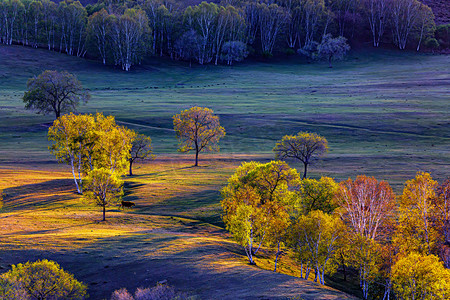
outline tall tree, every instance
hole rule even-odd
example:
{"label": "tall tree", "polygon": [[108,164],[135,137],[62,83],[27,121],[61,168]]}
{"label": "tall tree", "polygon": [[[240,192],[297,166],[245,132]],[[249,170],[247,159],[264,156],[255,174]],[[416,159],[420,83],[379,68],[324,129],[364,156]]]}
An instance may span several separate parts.
{"label": "tall tree", "polygon": [[418,16],[419,11],[420,7],[420,3],[416,0],[395,0],[390,2],[390,15],[391,25],[393,33],[394,42],[401,50],[405,49],[412,30]]}
{"label": "tall tree", "polygon": [[265,5],[267,4],[260,4],[259,9],[259,15],[258,15],[261,46],[264,55],[272,55],[273,49],[278,36],[284,26],[288,21],[290,16],[288,11],[286,9],[275,4]]}
{"label": "tall tree", "polygon": [[304,166],[303,178],[307,178],[307,168],[311,161],[327,152],[328,148],[328,143],[326,139],[318,134],[306,132],[300,132],[296,135],[287,135],[283,137],[281,141],[277,142],[273,150],[277,159],[284,159],[289,158],[298,160],[302,162]]}
{"label": "tall tree", "polygon": [[404,254],[415,252],[429,255],[434,251],[437,245],[438,237],[437,229],[433,225],[433,212],[435,209],[432,201],[436,196],[436,189],[438,182],[434,181],[429,173],[418,172],[415,178],[407,181],[400,199],[399,208],[399,224],[394,238],[394,242],[398,247],[400,252]]}
{"label": "tall tree", "polygon": [[72,173],[78,193],[81,194],[83,193],[82,181],[83,175],[88,171],[87,166],[89,166],[89,149],[95,144],[97,137],[94,130],[95,128],[95,118],[91,115],[75,115],[71,113],[59,117],[48,130],[48,139],[53,143],[49,148],[51,153],[57,158],[59,163],[65,163],[70,165]]}
{"label": "tall tree", "polygon": [[38,76],[29,79],[27,83],[27,90],[23,97],[26,109],[32,109],[44,114],[54,113],[56,120],[63,113],[72,111],[76,111],[76,108],[81,101],[85,103],[90,99],[90,95],[87,90],[82,87],[81,83],[76,76],[65,71],[62,72],[46,70]]}
{"label": "tall tree", "polygon": [[297,249],[303,249],[297,252],[301,261],[305,263],[306,267],[305,278],[307,280],[312,268],[315,272],[314,282],[318,281],[322,284],[325,284],[324,273],[333,273],[336,268],[336,263],[330,264],[335,258],[336,252],[339,246],[341,236],[345,230],[342,221],[336,216],[329,215],[320,211],[313,211],[307,215],[300,215],[293,223],[292,231],[293,229],[294,242],[297,246]]}
{"label": "tall tree", "polygon": [[110,17],[106,10],[102,9],[89,17],[88,26],[87,25],[88,31],[88,38],[95,44],[99,54],[102,60],[103,64],[106,64],[106,60],[108,51],[108,39],[110,35],[110,30],[111,22]]}
{"label": "tall tree", "polygon": [[341,217],[348,225],[351,230],[352,242],[353,264],[359,270],[360,280],[360,285],[363,291],[364,300],[368,298],[368,292],[369,284],[373,279],[377,269],[375,263],[376,258],[378,255],[378,241],[381,233],[390,219],[390,215],[395,207],[395,195],[387,182],[377,180],[373,177],[367,177],[363,175],[357,177],[354,181],[350,179],[340,183],[340,189],[337,197],[340,204],[340,212]]}
{"label": "tall tree", "polygon": [[191,149],[195,151],[195,166],[198,166],[198,157],[200,152],[205,151],[219,151],[218,143],[221,138],[225,136],[225,129],[220,124],[218,116],[214,115],[212,110],[208,108],[197,107],[193,107],[178,114],[173,116],[173,122],[175,131],[179,142],[179,152],[189,152]]}
{"label": "tall tree", "polygon": [[379,47],[381,41],[385,31],[389,9],[389,4],[388,0],[362,0],[363,9],[363,13],[367,18],[372,36],[373,44],[374,47]]}

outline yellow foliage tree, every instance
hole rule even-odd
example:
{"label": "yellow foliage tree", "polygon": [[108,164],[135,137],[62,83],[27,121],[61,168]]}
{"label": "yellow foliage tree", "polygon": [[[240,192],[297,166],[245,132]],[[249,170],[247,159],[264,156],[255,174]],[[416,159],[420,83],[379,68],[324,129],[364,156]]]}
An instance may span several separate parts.
{"label": "yellow foliage tree", "polygon": [[106,206],[117,203],[123,194],[122,185],[123,187],[123,182],[116,173],[113,173],[110,169],[104,168],[96,168],[89,172],[85,180],[86,181],[85,186],[86,190],[85,195],[86,199],[93,201],[97,205],[102,207],[103,211],[103,217],[102,221],[106,221]]}
{"label": "yellow foliage tree", "polygon": [[225,136],[225,130],[221,125],[220,127],[219,117],[214,115],[212,110],[208,108],[197,107],[193,107],[178,114],[173,116],[173,122],[177,137],[179,141],[179,152],[188,152],[191,150],[195,150],[195,166],[198,166],[198,156],[201,151],[219,151],[218,143],[221,138]]}
{"label": "yellow foliage tree", "polygon": [[49,129],[48,134],[48,139],[53,143],[49,148],[51,153],[57,158],[60,163],[66,163],[70,165],[78,193],[83,194],[82,180],[84,175],[95,168],[107,168],[120,175],[125,174],[127,164],[135,133],[127,128],[117,125],[113,116],[105,116],[99,112],[95,115],[88,114],[76,115],[71,113],[62,116],[57,119]]}
{"label": "yellow foliage tree", "polygon": [[398,224],[393,241],[403,256],[411,252],[417,252],[423,254],[430,254],[435,248],[439,237],[438,232],[432,223],[433,217],[433,212],[435,208],[432,201],[436,196],[436,192],[437,182],[433,180],[430,173],[418,172],[415,178],[407,181],[404,188],[403,193],[400,198],[399,209]]}
{"label": "yellow foliage tree", "polygon": [[11,270],[0,275],[0,299],[20,300],[35,299],[72,299],[70,300],[84,299],[87,291],[87,286],[81,282],[77,281],[72,274],[64,271],[56,262],[44,260],[22,264],[13,265]]}
{"label": "yellow foliage tree", "polygon": [[340,244],[342,235],[345,231],[345,226],[338,216],[333,216],[316,209],[307,215],[302,215],[293,221],[292,229],[291,233],[298,259],[301,261],[301,274],[303,279],[303,266],[305,266],[305,279],[308,279],[312,268],[315,272],[314,282],[318,280],[321,284],[325,284],[325,273],[331,274],[336,270],[337,264],[337,259],[336,254]]}
{"label": "yellow foliage tree", "polygon": [[393,289],[398,299],[421,299],[425,300],[432,299],[448,299],[450,296],[450,270],[444,267],[442,263],[437,256],[431,255],[421,255],[421,254],[413,252],[397,261],[392,268],[392,273]]}
{"label": "yellow foliage tree", "polygon": [[[289,223],[288,207],[292,200],[295,194],[290,188],[298,179],[298,175],[295,169],[291,169],[285,162],[277,161],[273,161],[266,164],[254,162],[247,162],[242,164],[228,180],[228,185],[222,189],[222,195],[223,199],[221,203],[224,211],[223,218],[228,230],[232,233],[237,241],[244,247],[250,263],[254,264],[253,256],[259,249],[262,243],[267,240],[268,243],[277,245],[276,263],[280,252],[280,247]],[[252,250],[255,242],[259,244],[256,250]]]}

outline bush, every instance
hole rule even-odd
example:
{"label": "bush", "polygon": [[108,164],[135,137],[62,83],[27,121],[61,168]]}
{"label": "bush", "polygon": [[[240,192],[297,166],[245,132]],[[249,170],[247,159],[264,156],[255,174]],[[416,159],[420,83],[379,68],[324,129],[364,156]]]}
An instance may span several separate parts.
{"label": "bush", "polygon": [[435,36],[441,46],[441,47],[446,48],[450,47],[450,24],[443,24],[436,27]]}
{"label": "bush", "polygon": [[28,262],[24,264],[13,265],[11,270],[0,275],[0,299],[49,299],[53,300],[62,299],[68,299],[73,300],[85,298],[87,289],[86,285],[76,280],[73,275],[64,271],[56,262],[45,260],[33,262]]}
{"label": "bush", "polygon": [[439,48],[439,42],[434,38],[430,38],[425,41],[425,46],[428,48],[433,50]]}
{"label": "bush", "polygon": [[188,297],[187,295],[182,293],[178,293],[174,288],[168,285],[159,284],[152,288],[138,288],[136,289],[134,297],[124,288],[114,291],[111,297],[111,300],[184,300],[193,299],[192,297]]}
{"label": "bush", "polygon": [[134,300],[134,297],[128,292],[126,288],[124,288],[114,291],[111,297],[111,300]]}

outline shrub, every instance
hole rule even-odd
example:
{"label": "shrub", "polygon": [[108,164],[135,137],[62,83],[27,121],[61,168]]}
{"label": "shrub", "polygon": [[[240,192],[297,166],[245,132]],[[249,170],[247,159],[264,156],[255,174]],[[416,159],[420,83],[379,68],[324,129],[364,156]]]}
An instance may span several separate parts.
{"label": "shrub", "polygon": [[13,265],[11,270],[0,275],[0,293],[1,299],[53,299],[51,300],[64,299],[73,300],[85,298],[87,289],[86,285],[76,280],[73,275],[65,271],[54,261],[44,260],[22,264]]}
{"label": "shrub", "polygon": [[185,294],[177,292],[174,288],[168,285],[159,284],[152,288],[137,288],[135,292],[134,297],[124,288],[114,291],[111,297],[111,300],[184,300],[193,299],[195,298],[189,297]]}
{"label": "shrub", "polygon": [[114,291],[111,297],[111,300],[134,300],[134,297],[128,292],[126,288],[121,288],[121,289]]}

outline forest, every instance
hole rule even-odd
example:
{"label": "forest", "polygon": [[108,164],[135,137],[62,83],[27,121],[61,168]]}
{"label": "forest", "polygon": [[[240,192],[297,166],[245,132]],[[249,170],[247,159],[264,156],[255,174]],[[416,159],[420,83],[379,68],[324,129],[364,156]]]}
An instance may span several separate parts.
{"label": "forest", "polygon": [[[244,60],[247,56],[269,58],[275,55],[282,56],[300,54],[313,59],[323,57],[320,45],[326,36],[344,37],[338,42],[345,45],[347,40],[353,45],[366,44],[376,47],[392,45],[402,50],[407,49],[434,51],[447,48],[449,44],[449,24],[441,24],[436,27],[434,15],[430,7],[416,0],[291,0],[269,1],[239,1],[205,2],[188,7],[183,1],[169,0],[125,1],[102,1],[84,6],[78,1],[67,0],[58,3],[48,0],[0,0],[0,41],[6,45],[17,44],[32,47],[41,47],[75,56],[98,59],[105,64],[116,65],[127,71],[133,66],[157,56],[163,56],[171,59],[195,62],[202,65],[223,63],[228,64]],[[327,44],[326,48],[334,47]]]}

